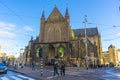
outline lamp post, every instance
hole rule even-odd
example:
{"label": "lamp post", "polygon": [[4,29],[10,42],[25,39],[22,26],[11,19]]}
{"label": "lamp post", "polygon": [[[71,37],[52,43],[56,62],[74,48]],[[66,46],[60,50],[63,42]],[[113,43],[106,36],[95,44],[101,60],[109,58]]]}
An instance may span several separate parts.
{"label": "lamp post", "polygon": [[22,47],[20,50],[20,54],[22,54],[24,49]]}
{"label": "lamp post", "polygon": [[22,47],[20,50],[20,58],[19,63],[22,65],[24,62],[24,58],[23,53],[24,49]]}
{"label": "lamp post", "polygon": [[86,30],[86,26],[87,18],[86,20],[87,15],[85,15],[84,18],[84,23],[83,21],[84,25],[85,35],[85,54],[86,66],[87,70],[89,65],[89,60],[87,47],[87,37]]}

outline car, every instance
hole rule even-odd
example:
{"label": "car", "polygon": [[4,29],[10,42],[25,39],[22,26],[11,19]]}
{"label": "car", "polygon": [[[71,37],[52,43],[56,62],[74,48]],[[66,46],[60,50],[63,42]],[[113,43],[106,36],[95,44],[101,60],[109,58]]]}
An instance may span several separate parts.
{"label": "car", "polygon": [[0,63],[0,73],[5,73],[6,74],[8,69],[6,65],[4,63]]}

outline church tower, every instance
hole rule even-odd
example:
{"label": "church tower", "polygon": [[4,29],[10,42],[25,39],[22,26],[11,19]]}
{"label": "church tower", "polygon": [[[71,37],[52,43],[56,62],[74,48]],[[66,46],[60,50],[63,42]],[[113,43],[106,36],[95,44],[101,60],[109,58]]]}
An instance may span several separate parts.
{"label": "church tower", "polygon": [[68,6],[66,9],[65,17],[65,21],[68,29],[67,33],[68,31],[68,41],[69,41],[71,37],[70,30],[70,18],[68,10]]}
{"label": "church tower", "polygon": [[[42,15],[40,21],[41,19],[40,26],[40,31],[39,38],[39,42],[43,42],[44,36],[44,32],[45,20],[45,16],[44,11],[43,9]],[[41,35],[40,36],[40,34],[41,34]]]}
{"label": "church tower", "polygon": [[70,24],[70,15],[69,17],[68,7],[66,8],[65,19],[68,25]]}

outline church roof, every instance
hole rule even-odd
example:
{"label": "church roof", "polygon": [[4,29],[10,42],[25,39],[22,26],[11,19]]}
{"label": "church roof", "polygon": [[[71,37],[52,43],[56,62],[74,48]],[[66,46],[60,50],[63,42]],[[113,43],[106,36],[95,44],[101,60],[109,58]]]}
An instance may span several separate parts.
{"label": "church roof", "polygon": [[[98,30],[97,28],[86,28],[86,35],[89,36],[94,36],[99,35]],[[73,29],[75,36],[85,36],[85,29]]]}
{"label": "church roof", "polygon": [[59,19],[64,19],[64,18],[56,6],[55,6],[53,10],[50,15],[49,14],[48,20]]}
{"label": "church roof", "polygon": [[115,48],[115,46],[111,44],[108,48]]}

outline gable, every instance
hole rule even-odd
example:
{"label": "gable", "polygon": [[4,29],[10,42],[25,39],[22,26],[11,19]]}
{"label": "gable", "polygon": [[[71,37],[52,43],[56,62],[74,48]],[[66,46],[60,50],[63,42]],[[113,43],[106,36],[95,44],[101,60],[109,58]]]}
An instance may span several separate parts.
{"label": "gable", "polygon": [[58,7],[55,7],[52,12],[49,16],[47,20],[48,21],[54,21],[59,20],[63,20],[64,18],[57,8]]}

